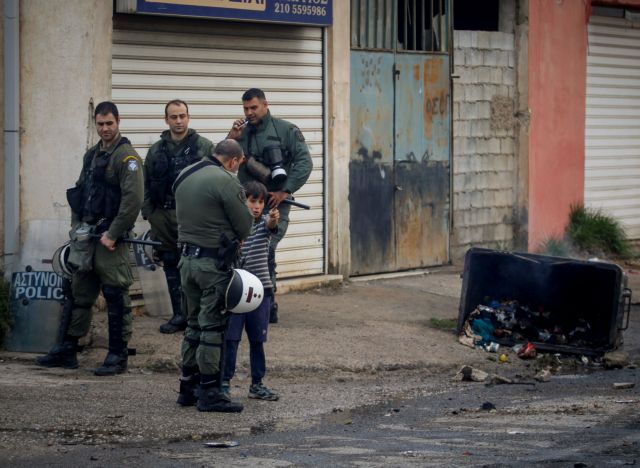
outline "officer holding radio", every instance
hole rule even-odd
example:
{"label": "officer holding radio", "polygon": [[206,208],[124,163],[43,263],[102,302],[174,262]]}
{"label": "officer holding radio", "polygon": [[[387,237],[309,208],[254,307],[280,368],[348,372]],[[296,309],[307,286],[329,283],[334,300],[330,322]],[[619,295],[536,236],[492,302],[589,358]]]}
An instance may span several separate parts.
{"label": "officer holding radio", "polygon": [[[244,93],[242,97],[245,119],[235,120],[227,137],[237,140],[241,145],[247,160],[240,167],[238,174],[239,179],[243,183],[249,180],[256,180],[265,184],[269,192],[269,208],[279,207],[280,215],[277,233],[272,236],[269,252],[269,267],[273,285],[273,292],[276,292],[275,252],[278,244],[288,229],[290,205],[281,203],[284,199],[288,199],[306,183],[312,171],[313,163],[303,135],[297,126],[287,121],[273,117],[269,110],[265,94],[261,89],[251,88]],[[278,323],[278,306],[273,297],[269,323]]]}

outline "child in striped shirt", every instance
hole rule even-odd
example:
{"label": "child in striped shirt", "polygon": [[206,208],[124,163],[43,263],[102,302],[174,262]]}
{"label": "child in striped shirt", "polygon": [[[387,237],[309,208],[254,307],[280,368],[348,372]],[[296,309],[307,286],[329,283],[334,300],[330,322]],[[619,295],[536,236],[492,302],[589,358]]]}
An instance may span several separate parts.
{"label": "child in striped shirt", "polygon": [[263,301],[257,309],[249,313],[231,315],[225,338],[225,358],[222,389],[228,396],[230,387],[230,381],[234,376],[236,364],[237,352],[243,329],[246,331],[250,347],[250,363],[252,382],[247,397],[251,398],[272,401],[278,400],[279,396],[264,385],[262,381],[266,372],[266,360],[264,350],[264,343],[267,339],[267,332],[273,285],[270,278],[267,260],[271,235],[277,233],[278,228],[279,212],[277,208],[271,209],[267,215],[263,214],[267,196],[267,189],[262,183],[255,181],[249,181],[244,184],[247,200],[247,205],[255,218],[250,236],[245,240],[241,248],[241,267],[257,276],[264,286],[264,292]]}

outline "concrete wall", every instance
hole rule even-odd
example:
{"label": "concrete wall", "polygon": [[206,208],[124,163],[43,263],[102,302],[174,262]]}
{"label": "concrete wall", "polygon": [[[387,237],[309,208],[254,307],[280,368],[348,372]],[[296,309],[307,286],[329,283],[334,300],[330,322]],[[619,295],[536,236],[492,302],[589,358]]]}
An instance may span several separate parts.
{"label": "concrete wall", "polygon": [[350,269],[350,234],[349,202],[350,116],[350,3],[338,1],[333,4],[334,11],[333,25],[327,29],[327,73],[326,77],[328,109],[328,138],[326,154],[327,232],[326,240],[328,245],[328,272],[348,276]]}
{"label": "concrete wall", "polygon": [[451,239],[451,258],[455,262],[461,259],[470,246],[483,246],[493,248],[511,248],[514,234],[514,214],[516,169],[515,146],[516,127],[514,117],[514,99],[516,92],[516,81],[514,39],[514,33],[477,31],[454,31],[454,75],[453,96],[453,227]]}
{"label": "concrete wall", "polygon": [[65,194],[66,189],[74,184],[81,170],[81,158],[85,149],[97,140],[92,115],[94,104],[109,98],[111,93],[112,0],[24,0],[20,3],[21,119],[21,220],[66,218],[70,216]]}

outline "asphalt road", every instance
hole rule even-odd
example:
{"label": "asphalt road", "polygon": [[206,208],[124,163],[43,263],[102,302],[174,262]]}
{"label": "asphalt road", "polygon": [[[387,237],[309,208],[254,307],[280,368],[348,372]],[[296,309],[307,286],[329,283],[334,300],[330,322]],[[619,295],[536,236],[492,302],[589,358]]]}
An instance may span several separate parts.
{"label": "asphalt road", "polygon": [[[37,466],[84,466],[109,467],[134,465],[139,467],[208,466],[372,466],[591,466],[595,467],[633,465],[640,462],[640,386],[638,369],[594,370],[577,368],[574,372],[555,375],[545,384],[528,379],[524,385],[490,385],[474,382],[458,382],[431,377],[425,379],[417,395],[400,395],[390,402],[343,411],[338,409],[311,421],[290,421],[253,427],[248,435],[165,444],[72,445],[59,449],[57,456],[30,456],[28,447],[15,448],[18,454],[2,466],[22,467]],[[234,440],[240,445],[230,448],[208,448],[204,442]],[[636,383],[632,389],[615,389],[613,383]]]}

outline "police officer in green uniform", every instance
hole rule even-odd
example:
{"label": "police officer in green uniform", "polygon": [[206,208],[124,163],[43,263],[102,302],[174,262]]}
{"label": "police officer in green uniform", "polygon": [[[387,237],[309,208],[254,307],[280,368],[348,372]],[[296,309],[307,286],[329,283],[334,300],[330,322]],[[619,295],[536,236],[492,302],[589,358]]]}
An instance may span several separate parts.
{"label": "police officer in green uniform", "polygon": [[98,296],[101,288],[107,304],[109,339],[109,350],[103,364],[95,370],[95,374],[101,376],[118,374],[126,370],[128,359],[127,345],[132,333],[132,318],[128,289],[133,281],[129,260],[129,250],[127,244],[117,240],[127,237],[139,213],[143,199],[143,174],[142,161],[128,140],[119,133],[119,111],[113,102],[102,102],[96,107],[94,115],[97,132],[101,139],[99,143],[87,151],[83,158],[83,168],[75,187],[66,192],[72,211],[71,253],[69,260],[79,268],[72,276],[70,318],[67,329],[63,331],[63,340],[46,355],[37,359],[38,364],[48,367],[78,368],[76,355],[78,339],[89,332],[92,317],[91,308]]}
{"label": "police officer in green uniform", "polygon": [[154,254],[162,262],[172,306],[172,317],[168,322],[160,326],[160,332],[169,334],[184,330],[187,324],[186,315],[186,307],[182,299],[179,271],[177,267],[180,256],[177,245],[178,231],[175,210],[175,200],[172,190],[172,186],[178,174],[186,167],[213,153],[213,143],[201,136],[194,130],[189,128],[189,112],[187,102],[175,99],[165,105],[165,121],[170,128],[161,134],[161,139],[149,148],[145,162],[145,190],[142,216],[150,222],[152,239],[163,244],[156,248]]}
{"label": "police officer in green uniform", "polygon": [[186,298],[188,315],[187,324],[182,345],[182,375],[180,379],[180,391],[177,403],[183,406],[197,405],[199,411],[240,412],[243,406],[232,401],[221,391],[222,377],[222,351],[229,314],[225,308],[225,294],[230,278],[230,270],[240,242],[250,234],[254,218],[247,207],[244,191],[236,176],[237,170],[244,158],[241,146],[235,140],[224,140],[216,146],[214,155],[186,168],[179,176],[174,184],[179,240],[182,254],[179,266],[183,291]]}
{"label": "police officer in green uniform", "polygon": [[[272,236],[269,254],[269,266],[274,294],[276,290],[276,269],[275,254],[277,246],[286,233],[289,222],[290,205],[280,205],[283,199],[288,199],[306,183],[312,171],[313,163],[303,135],[299,128],[290,122],[273,117],[270,113],[264,91],[252,87],[244,93],[242,97],[245,119],[235,120],[227,138],[236,139],[241,145],[246,157],[246,163],[240,167],[238,175],[242,184],[248,180],[257,180],[265,184],[269,191],[269,208],[279,207],[280,215],[277,234]],[[273,296],[269,323],[278,323],[278,306]]]}

